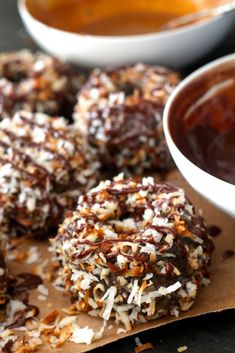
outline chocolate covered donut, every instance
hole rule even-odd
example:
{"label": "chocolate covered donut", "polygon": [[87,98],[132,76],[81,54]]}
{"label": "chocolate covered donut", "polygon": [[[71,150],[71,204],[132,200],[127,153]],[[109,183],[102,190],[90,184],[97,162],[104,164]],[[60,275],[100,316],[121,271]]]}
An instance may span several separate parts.
{"label": "chocolate covered donut", "polygon": [[72,208],[76,204],[78,195],[92,186],[96,181],[98,164],[92,151],[79,133],[68,126],[63,118],[52,118],[46,115],[39,113],[34,114],[24,111],[15,114],[12,118],[4,118],[0,123],[0,227],[11,233],[22,233],[45,234],[56,227],[63,216],[64,210]]}
{"label": "chocolate covered donut", "polygon": [[171,160],[163,134],[162,123],[162,114],[167,99],[179,81],[178,75],[174,72],[159,66],[151,66],[140,64],[133,66],[104,71],[97,69],[92,72],[88,80],[78,94],[78,102],[75,108],[74,119],[77,126],[87,137],[90,143],[97,148],[102,163],[109,167],[116,167],[117,170],[123,170],[123,168],[134,174],[141,174],[146,170],[152,169],[161,170],[167,170],[171,165]]}
{"label": "chocolate covered donut", "polygon": [[206,226],[202,218],[196,215],[193,205],[188,201],[183,190],[168,184],[157,184],[152,177],[144,178],[139,182],[132,179],[125,179],[120,175],[112,181],[104,181],[84,195],[79,198],[77,210],[68,216],[60,228],[57,236],[53,243],[60,262],[66,287],[77,309],[106,320],[113,318],[125,325],[126,329],[130,330],[135,323],[145,322],[169,314],[178,316],[180,312],[188,310],[192,306],[200,285],[208,283],[208,268],[213,247],[208,235]]}
{"label": "chocolate covered donut", "polygon": [[71,114],[76,94],[82,82],[82,76],[73,68],[69,65],[62,62],[55,58],[39,52],[34,54],[26,50],[23,51],[10,53],[2,53],[0,56],[0,116],[10,116],[15,112],[22,109],[34,112],[42,112],[51,115],[67,115]]}

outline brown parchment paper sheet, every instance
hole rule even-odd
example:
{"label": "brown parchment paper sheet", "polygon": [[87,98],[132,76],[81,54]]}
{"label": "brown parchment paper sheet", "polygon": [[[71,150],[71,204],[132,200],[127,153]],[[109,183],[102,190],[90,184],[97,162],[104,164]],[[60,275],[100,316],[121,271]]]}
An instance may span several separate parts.
{"label": "brown parchment paper sheet", "polygon": [[[59,349],[51,348],[46,344],[41,347],[40,352],[55,353],[75,353],[86,352],[98,347],[100,347],[125,337],[129,336],[179,320],[202,315],[207,313],[221,311],[226,309],[235,308],[235,255],[223,261],[223,253],[227,250],[235,250],[235,220],[225,214],[211,205],[194,191],[191,188],[183,179],[178,172],[175,171],[168,176],[168,181],[177,185],[185,189],[189,198],[198,209],[203,209],[204,216],[208,225],[217,225],[222,229],[222,233],[218,237],[214,238],[216,249],[213,255],[211,269],[211,286],[201,289],[191,310],[183,314],[178,318],[172,317],[167,317],[136,326],[131,332],[117,334],[118,326],[111,320],[108,324],[101,339],[95,342],[90,345],[67,343]],[[40,309],[40,316],[44,317],[52,311],[56,309],[60,309],[70,306],[70,300],[64,293],[56,290],[49,284],[49,283],[43,282],[49,290],[48,300],[44,301],[38,299],[39,293],[36,289],[31,293],[30,302],[37,305]],[[98,331],[102,325],[102,320],[91,317],[86,314],[82,313],[78,315],[78,321],[81,327],[88,326]],[[44,242],[34,241],[31,245],[36,245],[39,249],[41,256],[40,261],[46,258],[50,259],[51,255],[47,250],[48,243]],[[30,265],[14,262],[11,266],[13,272],[18,273],[25,271],[30,271]],[[107,328],[112,324],[114,328]]]}

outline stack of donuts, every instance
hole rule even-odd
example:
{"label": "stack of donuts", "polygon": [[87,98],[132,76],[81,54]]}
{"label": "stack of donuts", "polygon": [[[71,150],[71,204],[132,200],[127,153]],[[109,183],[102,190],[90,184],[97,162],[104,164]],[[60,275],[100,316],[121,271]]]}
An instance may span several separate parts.
{"label": "stack of donuts", "polygon": [[[141,64],[125,67],[91,71],[86,81],[78,69],[42,53],[33,54],[27,51],[0,55],[0,235],[15,236],[29,235],[44,237],[58,235],[51,241],[60,263],[65,287],[78,311],[83,311],[107,320],[113,317],[130,331],[134,324],[157,318],[168,314],[179,315],[180,311],[188,310],[193,303],[199,287],[208,282],[208,268],[213,248],[205,223],[197,214],[182,189],[157,182],[151,177],[140,178],[143,174],[169,170],[173,166],[163,133],[162,116],[167,99],[179,81],[178,74],[166,68]],[[4,252],[0,250],[0,306],[6,305],[7,271],[4,262]],[[123,173],[128,174],[128,179],[122,174],[112,180],[102,180],[102,175]]]}

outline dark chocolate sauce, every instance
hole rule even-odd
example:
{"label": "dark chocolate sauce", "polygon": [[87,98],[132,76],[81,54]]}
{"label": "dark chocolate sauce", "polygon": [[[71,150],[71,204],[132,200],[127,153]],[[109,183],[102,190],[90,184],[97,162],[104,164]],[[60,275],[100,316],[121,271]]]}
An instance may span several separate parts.
{"label": "dark chocolate sauce", "polygon": [[[195,127],[192,131],[187,133],[187,138],[193,154],[189,156],[193,161],[193,162],[206,171],[216,177],[235,185],[235,129],[228,131],[223,132],[217,131],[203,124],[204,125]],[[235,121],[235,111],[234,113],[234,123]]]}
{"label": "dark chocolate sauce", "polygon": [[200,96],[194,105],[189,107],[186,111],[181,112],[182,116],[177,118],[179,126],[174,125],[175,131],[172,129],[172,133],[181,151],[195,164],[210,174],[231,184],[235,184],[235,93],[235,81],[229,80],[225,78],[222,82],[219,82],[217,86],[213,86],[214,90],[213,95],[210,90]]}

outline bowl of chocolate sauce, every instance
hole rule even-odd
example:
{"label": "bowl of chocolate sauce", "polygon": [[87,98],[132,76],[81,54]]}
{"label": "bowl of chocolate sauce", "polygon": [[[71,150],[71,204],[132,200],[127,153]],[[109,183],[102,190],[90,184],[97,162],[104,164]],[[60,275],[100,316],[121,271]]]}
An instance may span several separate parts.
{"label": "bowl of chocolate sauce", "polygon": [[230,215],[235,217],[235,105],[235,53],[208,64],[187,77],[175,90],[167,103],[164,114],[164,130],[169,149],[176,164],[185,178],[191,185],[195,189],[210,201]]}

